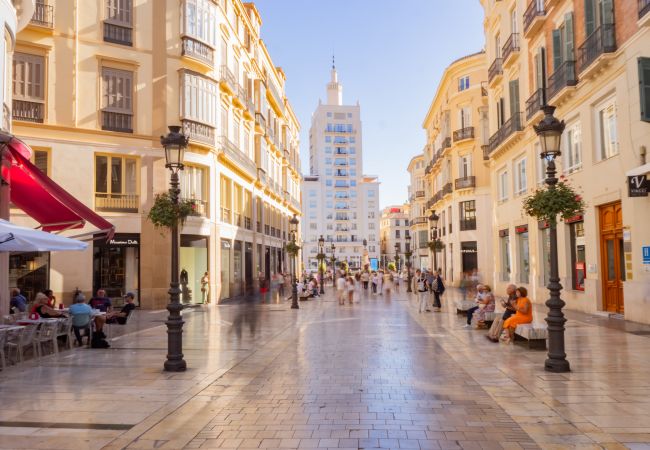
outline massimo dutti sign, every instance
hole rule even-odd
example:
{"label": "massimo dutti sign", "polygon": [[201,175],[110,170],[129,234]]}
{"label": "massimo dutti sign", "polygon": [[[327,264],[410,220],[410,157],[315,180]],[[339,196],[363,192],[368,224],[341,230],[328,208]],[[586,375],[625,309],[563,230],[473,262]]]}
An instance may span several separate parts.
{"label": "massimo dutti sign", "polygon": [[650,182],[648,179],[646,174],[641,175],[628,176],[628,193],[629,197],[647,197],[650,189]]}

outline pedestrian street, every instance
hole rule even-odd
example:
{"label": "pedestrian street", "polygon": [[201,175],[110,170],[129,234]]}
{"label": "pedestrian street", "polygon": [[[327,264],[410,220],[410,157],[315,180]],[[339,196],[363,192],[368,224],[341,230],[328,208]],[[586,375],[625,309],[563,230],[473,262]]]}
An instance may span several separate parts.
{"label": "pedestrian street", "polygon": [[[484,330],[463,329],[464,318],[449,306],[458,294],[450,288],[443,298],[443,311],[418,314],[416,301],[404,293],[388,296],[362,296],[357,304],[338,306],[329,285],[324,297],[302,302],[299,310],[290,310],[288,302],[264,304],[246,302],[193,309],[185,312],[184,354],[189,368],[185,373],[163,373],[167,339],[162,321],[112,340],[110,350],[79,348],[11,367],[0,373],[0,449],[164,448],[348,448],[493,449],[504,448],[647,448],[650,443],[650,390],[648,340],[641,329],[621,330],[600,317],[569,315],[565,345],[573,372],[553,375],[542,370],[546,352],[486,340]],[[537,309],[536,320],[543,319],[543,310]]]}

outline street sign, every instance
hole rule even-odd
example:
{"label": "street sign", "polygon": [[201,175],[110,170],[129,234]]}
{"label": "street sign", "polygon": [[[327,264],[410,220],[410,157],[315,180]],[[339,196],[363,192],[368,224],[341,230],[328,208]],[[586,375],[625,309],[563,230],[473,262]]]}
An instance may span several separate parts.
{"label": "street sign", "polygon": [[650,246],[643,246],[642,249],[643,264],[649,264],[650,266]]}
{"label": "street sign", "polygon": [[628,193],[629,197],[647,197],[650,189],[650,180],[648,180],[647,175],[643,174],[644,175],[628,176]]}

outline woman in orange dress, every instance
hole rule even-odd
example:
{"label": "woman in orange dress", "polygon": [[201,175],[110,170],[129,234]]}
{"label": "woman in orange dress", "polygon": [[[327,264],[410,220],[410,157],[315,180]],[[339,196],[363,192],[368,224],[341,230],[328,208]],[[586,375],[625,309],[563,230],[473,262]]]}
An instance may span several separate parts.
{"label": "woman in orange dress", "polygon": [[530,301],[527,297],[527,289],[524,287],[518,287],[516,291],[517,300],[515,308],[516,314],[510,317],[504,322],[503,327],[508,332],[508,342],[513,342],[514,334],[517,325],[531,323],[533,320],[532,309],[532,305]]}

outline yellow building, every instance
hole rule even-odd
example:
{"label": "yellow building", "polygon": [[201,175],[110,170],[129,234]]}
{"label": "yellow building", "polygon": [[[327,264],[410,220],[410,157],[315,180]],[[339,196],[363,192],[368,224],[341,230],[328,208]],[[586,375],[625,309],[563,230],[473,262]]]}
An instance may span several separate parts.
{"label": "yellow building", "polygon": [[492,233],[495,251],[493,262],[498,292],[503,292],[508,282],[527,286],[533,300],[539,304],[549,297],[545,287],[549,274],[549,236],[547,224],[537,222],[522,212],[522,200],[544,182],[545,171],[533,125],[541,119],[540,106],[546,102],[557,107],[555,115],[566,122],[558,171],[583,195],[587,205],[584,213],[558,225],[559,271],[567,308],[588,312],[620,313],[630,320],[650,323],[650,313],[647,306],[650,301],[650,260],[643,257],[644,247],[650,258],[650,215],[647,198],[630,197],[628,175],[645,175],[649,169],[644,157],[650,137],[648,94],[650,63],[650,9],[647,1],[625,0],[594,0],[506,1],[482,0],[488,62],[490,120],[489,161],[492,178],[492,191],[495,200]]}
{"label": "yellow building", "polygon": [[411,262],[413,268],[425,268],[430,267],[429,257],[429,253],[427,245],[428,239],[428,228],[426,214],[426,192],[425,171],[426,163],[424,154],[419,154],[412,158],[407,168],[410,178],[410,184],[408,189],[409,197],[409,228],[411,239],[410,249],[412,253]]}
{"label": "yellow building", "polygon": [[[18,35],[13,60],[13,132],[34,149],[34,162],[56,182],[115,225],[116,235],[110,242],[96,240],[81,254],[34,254],[11,257],[10,285],[24,285],[29,295],[49,286],[68,303],[71,292],[77,287],[88,293],[102,287],[115,299],[132,290],[143,307],[160,308],[167,304],[170,263],[169,236],[162,236],[145,217],[156,195],[167,190],[169,177],[159,139],[170,125],[180,125],[190,140],[181,177],[181,196],[194,204],[194,213],[181,229],[180,265],[189,279],[181,299],[187,303],[201,303],[236,296],[252,290],[273,272],[287,270],[287,261],[283,249],[288,233],[288,218],[300,212],[299,124],[284,94],[285,74],[273,63],[260,36],[261,19],[255,5],[237,0],[101,0],[96,2],[39,0],[31,24]],[[15,208],[10,214],[15,222],[34,225],[32,220]],[[206,271],[209,275],[208,290],[200,282]]]}
{"label": "yellow building", "polygon": [[380,221],[380,267],[386,267],[390,263],[396,261],[396,256],[399,256],[399,262],[396,267],[397,270],[401,269],[404,259],[404,254],[406,247],[406,237],[410,235],[410,219],[409,215],[410,203],[400,205],[396,205],[388,206],[382,209]]}
{"label": "yellow building", "polygon": [[[427,143],[424,149],[426,198],[425,210],[420,220],[428,227],[419,232],[418,243],[426,239],[429,232],[428,241],[435,235],[441,244],[436,251],[430,250],[430,267],[442,270],[443,277],[451,284],[457,284],[463,273],[471,273],[476,270],[485,271],[490,267],[491,246],[490,231],[492,203],[488,167],[484,164],[482,145],[487,142],[488,125],[486,80],[487,70],[485,52],[480,52],[460,58],[449,65],[445,71],[423,122],[427,137]],[[438,219],[436,230],[428,220],[434,211]]]}

